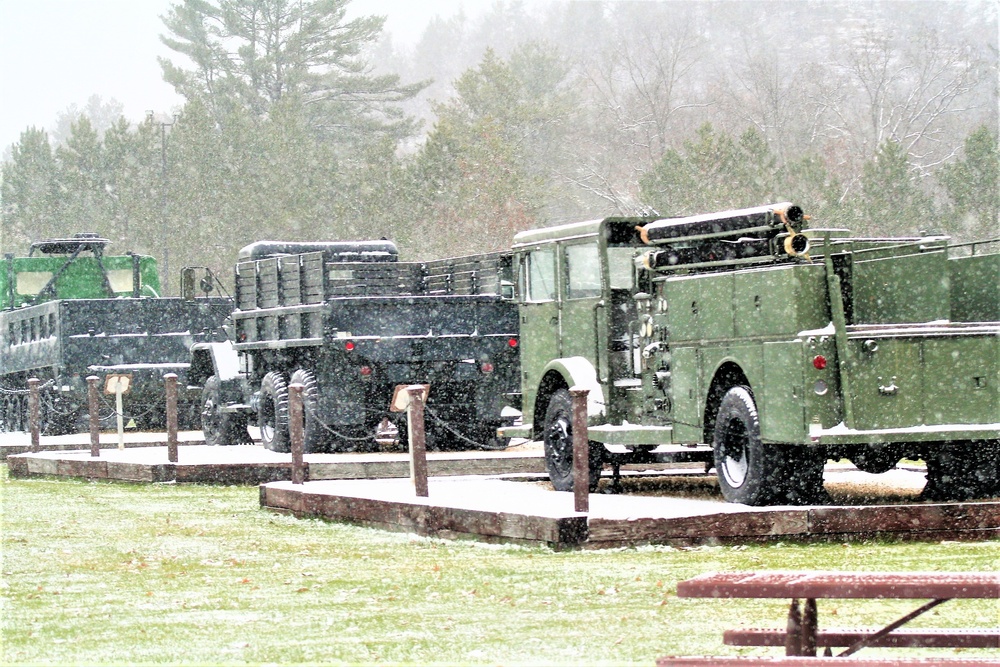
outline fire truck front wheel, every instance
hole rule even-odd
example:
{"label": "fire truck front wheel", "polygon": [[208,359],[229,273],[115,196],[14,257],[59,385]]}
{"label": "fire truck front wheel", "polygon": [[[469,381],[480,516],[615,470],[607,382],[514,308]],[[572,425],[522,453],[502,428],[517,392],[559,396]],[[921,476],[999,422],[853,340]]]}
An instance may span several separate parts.
{"label": "fire truck front wheel", "polygon": [[[572,491],[574,483],[573,468],[573,442],[571,397],[567,389],[560,388],[554,392],[550,399],[545,415],[543,438],[543,445],[547,470],[554,488],[558,491]],[[596,491],[603,466],[603,445],[595,442],[589,442],[589,471],[588,485],[590,491]]]}

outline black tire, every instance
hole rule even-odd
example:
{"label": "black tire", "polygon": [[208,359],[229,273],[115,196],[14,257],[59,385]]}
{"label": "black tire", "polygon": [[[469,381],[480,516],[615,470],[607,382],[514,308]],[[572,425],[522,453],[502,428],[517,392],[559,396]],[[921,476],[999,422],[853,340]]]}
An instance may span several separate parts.
{"label": "black tire", "polygon": [[946,443],[936,446],[925,455],[927,467],[927,481],[920,499],[939,501],[958,501],[992,497],[1000,494],[1000,440]]}
{"label": "black tire", "polygon": [[728,502],[759,506],[771,504],[802,504],[822,501],[825,497],[822,485],[822,478],[825,455],[823,450],[812,450],[805,447],[765,443],[761,441],[759,418],[754,399],[748,387],[735,385],[724,394],[718,410],[713,437],[714,460],[721,491]]}
{"label": "black tire", "polygon": [[773,449],[761,443],[758,411],[748,387],[738,386],[730,389],[723,397],[717,415],[713,437],[714,460],[721,491],[728,502],[752,505],[764,505],[771,502],[774,490],[769,486],[767,471],[777,463]]}
{"label": "black tire", "polygon": [[[572,400],[567,389],[559,389],[552,394],[546,411],[543,432],[543,443],[546,465],[550,480],[557,491],[572,491],[574,486],[573,463]],[[603,467],[603,445],[592,441],[589,444],[588,488],[592,492],[597,489]]]}
{"label": "black tire", "polygon": [[290,446],[287,384],[280,373],[272,371],[266,374],[262,380],[261,384],[258,411],[258,424],[262,445],[272,451],[286,453],[290,451]]}
{"label": "black tire", "polygon": [[872,474],[881,474],[895,468],[898,462],[902,459],[903,453],[901,448],[892,444],[886,445],[867,445],[852,453],[849,457],[853,464],[861,471]]}
{"label": "black tire", "polygon": [[303,427],[304,449],[306,453],[327,451],[330,447],[331,435],[319,416],[319,393],[316,379],[313,373],[304,369],[294,370],[288,385],[297,384],[303,385],[302,397],[303,409]]}
{"label": "black tire", "polygon": [[201,393],[201,427],[206,445],[214,446],[246,444],[250,442],[246,416],[240,413],[221,412],[220,408],[222,404],[220,380],[213,374],[206,381]]}

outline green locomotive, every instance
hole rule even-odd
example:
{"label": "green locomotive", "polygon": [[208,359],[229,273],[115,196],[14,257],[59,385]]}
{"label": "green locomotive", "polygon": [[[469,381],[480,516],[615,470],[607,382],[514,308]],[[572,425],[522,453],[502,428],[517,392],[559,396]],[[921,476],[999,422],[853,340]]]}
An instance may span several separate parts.
{"label": "green locomotive", "polygon": [[221,324],[230,311],[231,300],[221,297],[204,297],[190,300],[158,296],[161,290],[155,258],[137,254],[105,255],[108,240],[90,233],[33,243],[26,258],[6,254],[0,262],[0,431],[26,431],[28,410],[27,379],[34,377],[41,380],[42,424],[45,433],[60,434],[86,429],[87,376],[128,375],[131,381],[125,409],[140,427],[158,428],[164,426],[163,374],[177,373],[182,426],[190,426],[198,421],[199,394],[188,389],[185,378],[189,363],[189,347],[197,342],[223,339]]}

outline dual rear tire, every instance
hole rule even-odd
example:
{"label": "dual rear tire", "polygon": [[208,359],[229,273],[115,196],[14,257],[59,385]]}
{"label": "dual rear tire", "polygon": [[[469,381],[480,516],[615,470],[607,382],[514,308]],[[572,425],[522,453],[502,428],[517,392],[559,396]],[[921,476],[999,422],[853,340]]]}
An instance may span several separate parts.
{"label": "dual rear tire", "polygon": [[304,452],[309,453],[331,451],[366,451],[374,448],[375,425],[326,425],[321,417],[318,383],[313,372],[299,368],[291,374],[290,381],[286,382],[283,375],[275,370],[267,373],[261,381],[258,410],[258,423],[262,445],[269,450],[286,453],[291,451],[289,404],[289,384],[302,384]]}

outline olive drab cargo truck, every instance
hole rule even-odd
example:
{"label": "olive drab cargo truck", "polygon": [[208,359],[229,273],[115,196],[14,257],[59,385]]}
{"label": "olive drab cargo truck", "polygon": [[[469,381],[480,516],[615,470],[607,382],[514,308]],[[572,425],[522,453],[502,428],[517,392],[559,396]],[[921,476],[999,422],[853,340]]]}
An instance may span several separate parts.
{"label": "olive drab cargo truck", "polygon": [[[221,324],[232,309],[229,298],[203,296],[190,300],[159,296],[160,286],[155,258],[135,254],[107,255],[103,252],[110,241],[93,234],[79,234],[73,237],[34,242],[27,257],[4,256],[0,263],[0,431],[26,431],[28,410],[27,380],[33,376],[41,380],[41,416],[43,433],[58,434],[87,431],[87,376],[98,376],[102,386],[109,375],[125,375],[131,380],[124,404],[125,418],[141,428],[164,428],[165,422],[164,374],[178,374],[179,421],[187,429],[199,420],[200,388],[189,389],[186,379],[191,344],[226,338]],[[101,416],[111,416],[114,402],[104,405]]]}
{"label": "olive drab cargo truck", "polygon": [[304,243],[259,242],[242,249],[235,271],[236,296],[231,343],[196,345],[191,365],[204,385],[202,418],[206,443],[231,444],[247,441],[247,425],[258,425],[263,446],[276,451],[289,451],[288,385],[303,384],[305,451],[348,451],[374,448],[379,429],[394,424],[401,440],[405,441],[405,414],[389,410],[394,394],[406,385],[423,384],[429,387],[425,412],[428,446],[457,448],[500,447],[496,430],[510,419],[504,409],[519,390],[517,312],[513,297],[510,252],[422,262],[400,262],[395,244],[387,241]]}
{"label": "olive drab cargo truck", "polygon": [[800,503],[821,499],[823,466],[828,459],[848,458],[863,471],[882,473],[905,457],[927,461],[927,498],[967,498],[1000,493],[1000,294],[1000,256],[997,242],[949,247],[947,238],[856,238],[842,230],[808,230],[800,207],[785,204],[674,219],[612,218],[520,233],[514,243],[522,348],[523,425],[503,429],[503,435],[542,439],[550,478],[558,490],[573,487],[569,387],[589,388],[590,485],[595,488],[603,465],[708,457],[728,501],[751,504]]}

